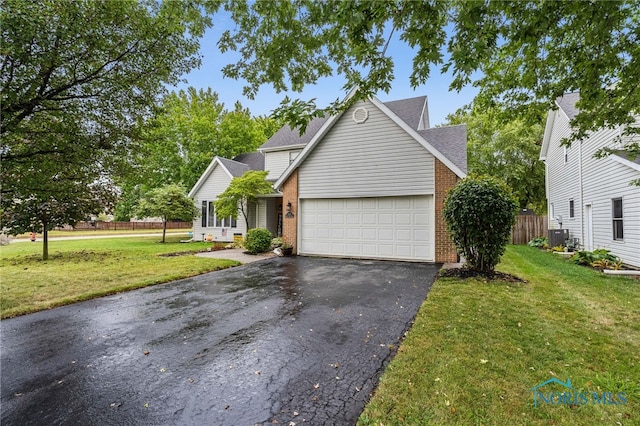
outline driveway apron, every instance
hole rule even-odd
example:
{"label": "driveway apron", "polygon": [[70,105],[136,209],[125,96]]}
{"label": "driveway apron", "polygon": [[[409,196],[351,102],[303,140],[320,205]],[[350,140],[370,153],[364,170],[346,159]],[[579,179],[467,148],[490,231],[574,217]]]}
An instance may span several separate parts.
{"label": "driveway apron", "polygon": [[274,259],[1,321],[1,419],[3,425],[106,425],[196,425],[313,424],[354,424],[430,288],[440,265],[429,264],[299,257]]}

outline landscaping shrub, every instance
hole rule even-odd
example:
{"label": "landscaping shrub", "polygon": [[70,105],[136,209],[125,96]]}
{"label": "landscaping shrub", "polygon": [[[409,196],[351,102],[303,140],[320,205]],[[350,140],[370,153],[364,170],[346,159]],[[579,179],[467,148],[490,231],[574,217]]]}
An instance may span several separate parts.
{"label": "landscaping shrub", "polygon": [[467,177],[450,190],[445,200],[443,212],[449,232],[456,246],[457,252],[466,259],[465,266],[470,269],[485,273],[492,273],[505,250],[516,217],[518,205],[506,185],[494,178],[488,177]]}
{"label": "landscaping shrub", "polygon": [[543,248],[547,248],[548,246],[548,241],[547,237],[541,236],[542,237],[537,237],[532,239],[528,244],[530,247]]}
{"label": "landscaping shrub", "polygon": [[262,228],[255,228],[248,231],[244,241],[244,246],[246,250],[250,253],[262,253],[268,251],[271,247],[272,235],[270,231],[266,229]]}
{"label": "landscaping shrub", "polygon": [[577,252],[569,259],[575,263],[582,265],[590,266],[603,269],[605,268],[610,269],[619,269],[622,263],[619,257],[612,254],[608,249],[597,249],[591,252],[585,250]]}

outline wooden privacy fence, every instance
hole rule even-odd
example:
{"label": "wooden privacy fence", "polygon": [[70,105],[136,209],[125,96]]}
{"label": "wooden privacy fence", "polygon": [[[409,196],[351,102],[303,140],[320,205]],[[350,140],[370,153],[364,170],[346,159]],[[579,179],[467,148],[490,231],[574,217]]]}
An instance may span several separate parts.
{"label": "wooden privacy fence", "polygon": [[[73,227],[65,226],[67,227],[56,229],[63,230],[132,230],[155,229],[163,229],[163,222],[139,222],[117,221],[107,222],[97,221],[95,222],[79,222]],[[167,229],[188,229],[192,228],[193,222],[167,222]]]}
{"label": "wooden privacy fence", "polygon": [[518,215],[516,221],[516,222],[512,229],[510,241],[511,244],[527,244],[531,239],[542,236],[547,236],[548,230],[548,220],[547,216],[525,215]]}

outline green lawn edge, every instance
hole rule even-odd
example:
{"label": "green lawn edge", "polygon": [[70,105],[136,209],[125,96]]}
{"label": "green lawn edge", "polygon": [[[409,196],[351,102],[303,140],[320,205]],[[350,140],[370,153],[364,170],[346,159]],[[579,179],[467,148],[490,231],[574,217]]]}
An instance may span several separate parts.
{"label": "green lawn edge", "polygon": [[[170,282],[240,265],[241,263],[233,260],[198,257],[192,255],[211,247],[211,243],[179,243],[181,236],[168,236],[167,243],[160,244],[157,237],[140,237],[60,241],[50,243],[50,261],[40,261],[41,243],[18,243],[0,247],[0,319],[4,319],[146,287]],[[182,253],[178,256],[162,256],[170,253]]]}
{"label": "green lawn edge", "polygon": [[[499,425],[512,424],[535,425],[615,425],[640,424],[640,281],[628,278],[606,276],[600,272],[573,264],[554,255],[525,246],[509,246],[498,269],[527,280],[526,285],[475,279],[440,278],[435,282],[397,353],[380,378],[379,385],[359,419],[358,425],[424,425],[465,424]],[[533,387],[552,377],[564,382],[570,378],[575,389],[586,392],[626,392],[627,404],[544,404],[534,408]],[[552,384],[547,390],[562,392],[562,388]]]}

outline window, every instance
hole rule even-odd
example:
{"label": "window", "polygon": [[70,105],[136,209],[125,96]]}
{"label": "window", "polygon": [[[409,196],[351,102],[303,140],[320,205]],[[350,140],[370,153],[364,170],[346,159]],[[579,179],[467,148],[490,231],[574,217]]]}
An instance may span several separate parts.
{"label": "window", "polygon": [[226,227],[237,228],[237,220],[230,217],[224,218],[220,218],[216,217],[215,210],[215,201],[202,201],[201,208],[201,227],[220,227],[222,228]]}
{"label": "window", "polygon": [[574,218],[574,200],[572,199],[570,200],[569,201],[569,216],[570,218]]}
{"label": "window", "polygon": [[207,226],[207,208],[208,202],[206,201],[202,201],[201,214],[201,225],[203,228]]}
{"label": "window", "polygon": [[614,240],[623,240],[624,236],[623,225],[623,209],[622,198],[616,198],[612,199],[613,237]]}
{"label": "window", "polygon": [[564,146],[564,163],[566,164],[568,161],[568,147],[566,146]]}

